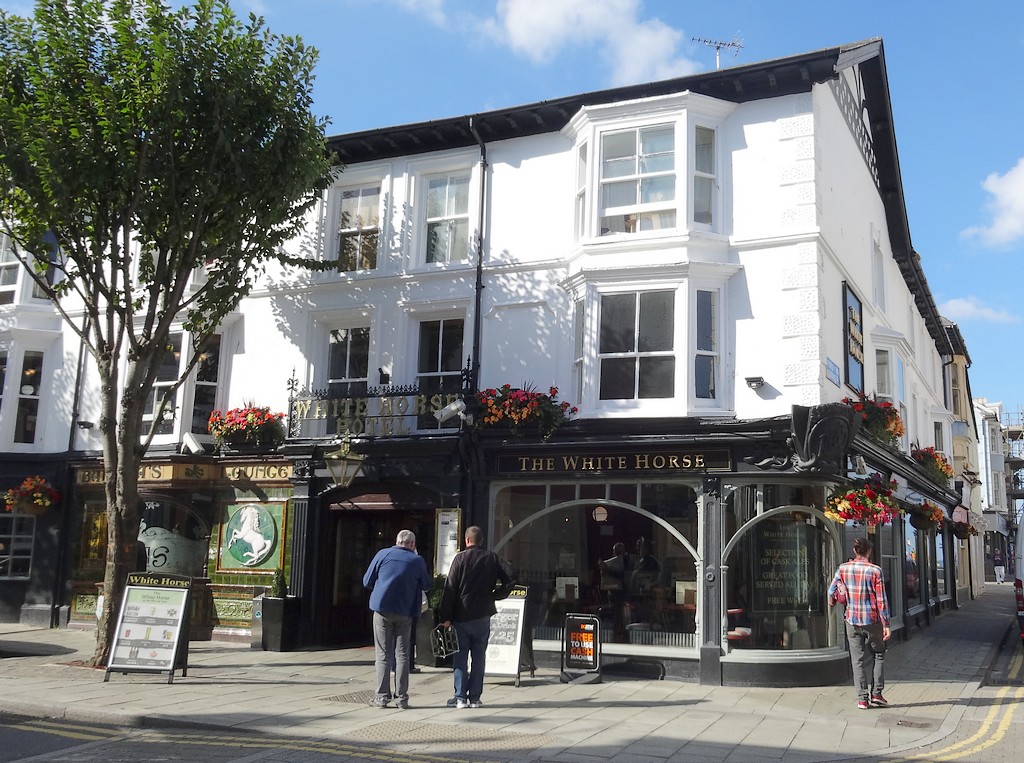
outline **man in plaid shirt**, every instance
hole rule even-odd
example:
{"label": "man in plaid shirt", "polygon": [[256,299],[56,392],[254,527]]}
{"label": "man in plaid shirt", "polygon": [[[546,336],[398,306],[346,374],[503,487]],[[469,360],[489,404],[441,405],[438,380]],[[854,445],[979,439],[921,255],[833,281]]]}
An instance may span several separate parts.
{"label": "man in plaid shirt", "polygon": [[855,558],[839,566],[828,590],[829,599],[834,596],[841,580],[847,591],[845,618],[853,672],[858,692],[858,708],[887,707],[888,703],[883,696],[884,682],[884,660],[887,642],[891,635],[888,604],[880,568],[869,560],[873,545],[865,538],[857,538],[853,545]]}

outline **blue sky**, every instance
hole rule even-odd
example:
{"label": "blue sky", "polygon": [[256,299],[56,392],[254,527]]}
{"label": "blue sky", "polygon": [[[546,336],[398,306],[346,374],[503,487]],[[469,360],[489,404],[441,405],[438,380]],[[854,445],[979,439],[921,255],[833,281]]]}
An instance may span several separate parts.
{"label": "blue sky", "polygon": [[863,0],[857,4],[787,0],[646,0],[231,0],[236,12],[256,11],[276,33],[297,35],[320,51],[314,111],[331,118],[330,133],[335,134],[478,112],[626,84],[635,84],[715,68],[715,50],[691,39],[741,40],[743,49],[721,51],[723,68],[879,37],[884,41],[903,182],[912,238],[941,314],[958,324],[972,354],[971,382],[973,395],[1003,402],[1010,411],[1024,408],[1024,354],[1016,337],[1024,328],[1021,306],[1024,242],[1024,88],[1019,79],[1024,59],[1024,1],[996,0],[973,4],[943,0]]}

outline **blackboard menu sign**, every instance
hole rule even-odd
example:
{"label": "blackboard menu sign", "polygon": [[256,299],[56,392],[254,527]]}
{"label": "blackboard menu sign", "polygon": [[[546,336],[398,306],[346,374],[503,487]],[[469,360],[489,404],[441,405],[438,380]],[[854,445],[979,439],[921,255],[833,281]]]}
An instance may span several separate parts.
{"label": "blackboard menu sign", "polygon": [[521,649],[525,617],[525,608],[528,588],[516,585],[506,599],[495,602],[497,613],[491,617],[486,659],[486,674],[497,676],[514,676],[518,678],[521,665]]}
{"label": "blackboard menu sign", "polygon": [[168,672],[168,683],[173,683],[173,672],[177,667],[187,671],[188,615],[188,599],[191,583],[191,577],[166,574],[132,573],[128,578],[104,681],[108,680],[111,672]]}
{"label": "blackboard menu sign", "polygon": [[813,527],[790,519],[778,520],[770,519],[759,523],[751,529],[753,550],[750,586],[752,613],[760,615],[791,614],[803,614],[820,609],[817,603],[816,588],[820,588],[820,552],[816,533]]}

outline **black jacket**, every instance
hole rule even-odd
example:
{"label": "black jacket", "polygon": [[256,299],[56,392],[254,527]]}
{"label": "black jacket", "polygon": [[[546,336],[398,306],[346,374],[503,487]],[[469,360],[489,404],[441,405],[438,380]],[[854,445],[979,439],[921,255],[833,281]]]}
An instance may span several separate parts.
{"label": "black jacket", "polygon": [[446,579],[438,614],[439,622],[454,621],[462,622],[488,617],[496,613],[495,601],[506,598],[515,584],[515,577],[510,565],[491,551],[472,545],[455,556]]}

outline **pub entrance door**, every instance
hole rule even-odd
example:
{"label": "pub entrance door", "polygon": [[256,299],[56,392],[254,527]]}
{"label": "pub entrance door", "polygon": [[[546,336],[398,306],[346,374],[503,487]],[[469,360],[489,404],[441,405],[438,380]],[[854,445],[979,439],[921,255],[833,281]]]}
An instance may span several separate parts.
{"label": "pub entrance door", "polygon": [[426,560],[429,571],[433,568],[434,541],[434,511],[335,509],[329,511],[323,539],[325,564],[321,572],[331,582],[322,589],[328,601],[324,602],[321,638],[322,645],[372,645],[372,613],[369,609],[369,591],[362,586],[363,576],[375,554],[381,549],[394,545],[397,534],[402,529],[412,530],[417,536],[417,551]]}

